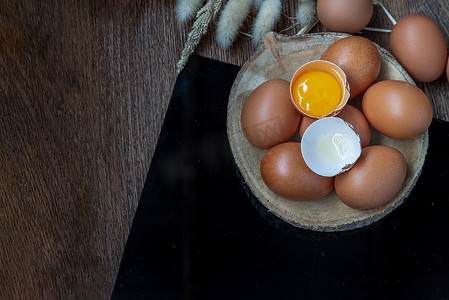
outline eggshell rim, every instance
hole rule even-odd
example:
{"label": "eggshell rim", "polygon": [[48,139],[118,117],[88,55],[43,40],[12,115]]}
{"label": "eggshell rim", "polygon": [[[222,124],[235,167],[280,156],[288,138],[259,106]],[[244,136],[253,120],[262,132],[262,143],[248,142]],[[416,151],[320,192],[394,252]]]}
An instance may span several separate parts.
{"label": "eggshell rim", "polygon": [[[301,142],[301,151],[304,161],[309,168],[315,173],[321,176],[326,177],[333,177],[337,175],[347,171],[351,169],[356,163],[361,154],[362,148],[361,144],[361,140],[359,134],[355,131],[353,126],[344,120],[340,118],[336,117],[325,117],[327,118],[322,118],[312,123],[304,132]],[[332,120],[336,120],[336,122],[340,122],[344,126],[351,132],[358,142],[358,147],[354,161],[345,163],[345,165],[338,169],[335,169],[335,172],[327,173],[321,172],[315,168],[310,157],[308,155],[309,151],[306,151],[305,147],[309,145],[303,142],[310,134],[311,130],[315,130],[315,127],[320,126],[323,120],[327,121]]]}
{"label": "eggshell rim", "polygon": [[[339,66],[334,63],[324,60],[319,59],[315,60],[312,60],[300,66],[295,72],[290,80],[290,84],[289,88],[291,101],[297,111],[303,115],[314,119],[318,119],[326,117],[331,117],[336,115],[344,108],[348,101],[350,97],[350,88],[347,76],[343,70]],[[332,74],[326,70],[326,72],[333,76],[337,80],[341,89],[342,89],[342,93],[340,101],[336,108],[327,114],[320,117],[315,116],[311,115],[304,111],[298,106],[294,100],[292,91],[293,87],[293,83],[304,73],[315,70],[323,71],[323,68],[319,68],[313,67],[315,65],[327,65],[334,71]],[[335,74],[338,76],[334,76]]]}

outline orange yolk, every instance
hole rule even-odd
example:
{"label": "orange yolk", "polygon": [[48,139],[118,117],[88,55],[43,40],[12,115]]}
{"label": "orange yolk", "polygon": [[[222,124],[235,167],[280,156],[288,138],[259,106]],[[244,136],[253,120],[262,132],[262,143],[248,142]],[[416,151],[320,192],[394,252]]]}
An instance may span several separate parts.
{"label": "orange yolk", "polygon": [[341,91],[340,86],[336,79],[331,75],[322,71],[310,71],[300,76],[292,85],[292,97],[298,108],[307,114],[314,117],[321,117],[326,115],[333,111],[338,105],[341,99]]}

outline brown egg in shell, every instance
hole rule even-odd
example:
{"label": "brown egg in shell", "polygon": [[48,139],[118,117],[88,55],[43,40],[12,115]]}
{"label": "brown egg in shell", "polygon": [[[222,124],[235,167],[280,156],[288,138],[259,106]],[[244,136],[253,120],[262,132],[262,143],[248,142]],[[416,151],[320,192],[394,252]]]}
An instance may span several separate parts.
{"label": "brown egg in shell", "polygon": [[372,17],[373,13],[373,0],[317,0],[317,13],[321,23],[328,29],[335,32],[356,33],[363,29],[368,24]]}
{"label": "brown egg in shell", "polygon": [[443,74],[447,63],[448,55],[445,38],[438,24],[433,20],[425,15],[413,14],[400,19],[393,28],[390,37],[390,49],[392,53],[406,70],[415,80],[423,82],[430,82],[435,80]]}
{"label": "brown egg in shell", "polygon": [[290,91],[290,83],[282,79],[271,79],[261,84],[253,90],[244,103],[241,114],[241,126],[246,139],[255,146],[262,149],[267,149],[273,146],[288,140],[293,136],[299,124],[301,117],[301,113],[297,112],[291,102]]}
{"label": "brown egg in shell", "polygon": [[314,200],[324,196],[332,190],[334,181],[334,177],[325,177],[318,175],[309,169],[304,160],[301,153],[301,144],[296,142],[285,142],[277,145],[269,149],[263,157],[260,166],[260,172],[263,180],[269,189],[276,194],[289,200],[306,201]]}
{"label": "brown egg in shell", "polygon": [[341,39],[332,44],[324,53],[321,58],[322,60],[326,60],[336,64],[345,72],[350,87],[351,99],[361,94],[371,85],[375,82],[380,72],[381,62],[380,56],[377,48],[375,44],[369,40],[365,38],[357,36],[350,36]]}
{"label": "brown egg in shell", "polygon": [[305,131],[313,122],[317,120],[317,119],[307,117],[303,116],[301,120],[298,128],[298,132],[300,137],[302,137]]}
{"label": "brown egg in shell", "polygon": [[406,177],[407,169],[406,161],[401,152],[394,148],[382,145],[363,147],[361,155],[356,163],[349,171],[340,174],[335,177],[335,191],[341,201],[352,208],[362,210],[370,210],[382,206],[392,199],[399,191]]}
{"label": "brown egg in shell", "polygon": [[425,93],[418,87],[410,83],[397,80],[385,80],[376,83],[370,87],[364,94],[362,101],[363,112],[368,121],[376,130],[385,135],[392,138],[402,140],[406,140],[414,138],[426,132],[431,123],[433,115],[433,109],[429,99]]}

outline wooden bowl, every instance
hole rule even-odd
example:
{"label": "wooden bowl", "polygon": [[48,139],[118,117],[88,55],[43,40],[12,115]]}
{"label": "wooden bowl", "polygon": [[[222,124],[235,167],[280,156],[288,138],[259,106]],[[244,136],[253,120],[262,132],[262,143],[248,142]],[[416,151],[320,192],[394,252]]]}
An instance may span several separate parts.
{"label": "wooden bowl", "polygon": [[[377,221],[388,214],[401,204],[411,191],[416,183],[423,166],[428,146],[428,132],[412,140],[396,140],[385,136],[373,130],[372,134],[371,145],[379,144],[393,147],[399,150],[404,156],[407,162],[407,173],[405,181],[401,189],[393,199],[383,206],[369,211],[362,211],[350,208],[340,201],[334,190],[323,198],[308,202],[301,202],[284,199],[270,191],[263,181],[260,172],[260,162],[266,151],[252,146],[246,139],[242,131],[240,119],[242,107],[250,93],[260,84],[270,79],[279,78],[289,80],[296,70],[303,64],[309,61],[319,59],[328,47],[336,41],[349,35],[337,33],[322,33],[291,36],[269,33],[264,38],[257,51],[243,67],[238,74],[234,83],[230,94],[227,112],[227,129],[228,137],[235,162],[243,178],[244,182],[250,189],[255,197],[270,211],[289,224],[301,228],[324,232],[343,231],[363,227]],[[410,76],[391,54],[376,44],[379,51],[382,63],[378,81],[390,79],[406,81],[415,84]],[[357,103],[348,102],[356,106]]]}

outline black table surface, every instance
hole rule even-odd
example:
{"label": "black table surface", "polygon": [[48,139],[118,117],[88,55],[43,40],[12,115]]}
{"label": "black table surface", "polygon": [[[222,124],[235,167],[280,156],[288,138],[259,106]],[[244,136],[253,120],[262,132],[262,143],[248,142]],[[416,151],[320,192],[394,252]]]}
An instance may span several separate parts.
{"label": "black table surface", "polygon": [[235,166],[226,133],[226,115],[229,92],[240,67],[194,55],[177,80],[123,256],[112,299],[406,299],[449,299],[449,193],[447,187],[449,176],[449,123],[434,119],[429,130],[429,149],[419,181],[405,202],[387,216],[372,225],[351,231],[335,233],[322,233],[299,229],[286,224],[268,211],[252,196]]}

